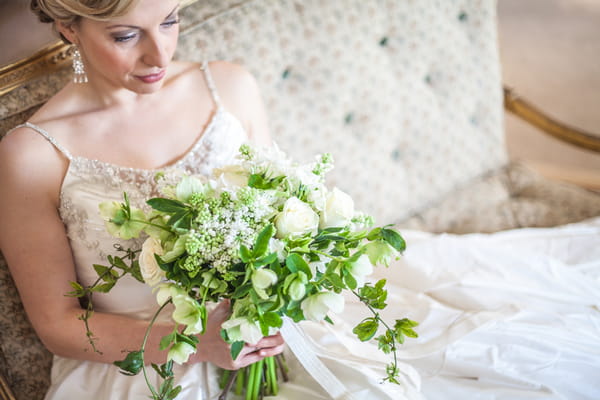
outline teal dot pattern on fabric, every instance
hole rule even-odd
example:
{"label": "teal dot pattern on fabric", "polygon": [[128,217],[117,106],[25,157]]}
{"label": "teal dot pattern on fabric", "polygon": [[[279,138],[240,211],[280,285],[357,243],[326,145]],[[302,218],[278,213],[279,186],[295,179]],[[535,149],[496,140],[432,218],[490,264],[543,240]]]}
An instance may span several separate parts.
{"label": "teal dot pattern on fabric", "polygon": [[182,35],[178,52],[189,58],[197,55],[198,59],[225,59],[245,65],[258,79],[270,119],[272,135],[282,149],[300,160],[309,160],[317,153],[328,151],[333,154],[336,166],[329,182],[354,196],[357,207],[374,215],[378,223],[394,222],[419,212],[445,195],[507,162],[503,131],[502,96],[495,19],[495,2],[463,0],[352,0],[324,2],[319,0],[207,0],[191,6],[209,17],[190,32]]}

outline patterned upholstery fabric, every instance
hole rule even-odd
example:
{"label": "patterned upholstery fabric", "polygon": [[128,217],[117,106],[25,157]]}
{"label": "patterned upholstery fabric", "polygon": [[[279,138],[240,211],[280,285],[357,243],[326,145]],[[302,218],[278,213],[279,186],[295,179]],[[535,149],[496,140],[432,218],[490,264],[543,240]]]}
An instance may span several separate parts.
{"label": "patterned upholstery fabric", "polygon": [[505,167],[480,178],[457,190],[421,212],[399,223],[398,228],[416,229],[439,233],[444,232],[462,234],[476,232],[490,232],[523,227],[550,227],[569,223],[600,215],[600,195],[571,185],[548,181],[521,163],[511,163]]}
{"label": "patterned upholstery fabric", "polygon": [[[245,65],[256,76],[263,92],[275,139],[285,151],[302,161],[320,152],[330,151],[337,160],[331,183],[352,194],[360,208],[374,215],[379,223],[396,222],[401,226],[441,232],[486,232],[523,226],[547,226],[570,222],[600,214],[600,196],[569,186],[546,181],[517,164],[508,164],[504,145],[501,89],[496,34],[494,1],[452,0],[201,0],[182,11],[182,32],[177,58],[192,60],[225,59]],[[32,332],[5,264],[0,254],[0,373],[6,377],[19,400],[42,399],[49,376],[50,356]],[[70,78],[67,70],[31,82],[0,99],[0,136],[17,123],[23,122]]]}
{"label": "patterned upholstery fabric", "polygon": [[373,215],[381,223],[397,221],[422,210],[428,204],[481,175],[505,165],[506,155],[503,138],[501,85],[496,41],[495,2],[362,0],[327,1],[313,0],[272,0],[233,2],[202,1],[186,10],[186,16],[203,7],[223,10],[183,33],[177,55],[190,59],[225,59],[244,64],[259,80],[270,116],[273,136],[284,150],[303,160],[320,152],[331,151],[336,161],[336,169],[332,174],[332,183],[353,195],[359,208]]}

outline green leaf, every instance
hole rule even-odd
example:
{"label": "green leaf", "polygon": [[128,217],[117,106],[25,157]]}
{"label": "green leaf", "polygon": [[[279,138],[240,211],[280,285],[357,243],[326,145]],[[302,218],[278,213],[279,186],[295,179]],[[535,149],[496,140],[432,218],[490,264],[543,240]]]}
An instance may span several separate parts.
{"label": "green leaf", "polygon": [[237,358],[244,346],[244,342],[242,341],[236,341],[231,344],[230,352],[231,352],[232,359],[234,360]]}
{"label": "green leaf", "polygon": [[272,264],[276,259],[277,261],[277,253],[272,253],[256,261],[252,264],[256,267],[260,267],[260,266]]}
{"label": "green leaf", "polygon": [[[196,345],[199,341],[198,337],[194,335],[187,335],[183,334],[176,332],[178,333],[175,333],[176,338],[175,341],[177,343],[185,342],[194,347],[196,347]],[[205,326],[205,325],[206,324],[202,325]]]}
{"label": "green leaf", "polygon": [[381,231],[381,235],[383,239],[395,249],[400,252],[403,252],[406,248],[406,243],[402,237],[397,231],[390,229],[383,228]]}
{"label": "green leaf", "polygon": [[381,236],[381,232],[382,228],[375,228],[368,233],[367,238],[370,241],[376,240],[380,238]]}
{"label": "green leaf", "polygon": [[273,224],[269,224],[260,232],[257,238],[254,246],[253,253],[254,258],[258,258],[263,257],[266,253],[268,249],[269,242],[275,231]]}
{"label": "green leaf", "polygon": [[189,210],[188,206],[181,202],[176,200],[161,198],[148,199],[147,204],[149,205],[154,209],[162,212],[169,213],[176,213]]}
{"label": "green leaf", "polygon": [[398,336],[405,335],[412,338],[417,338],[418,334],[411,328],[413,328],[419,325],[418,322],[405,318],[401,320],[397,320],[394,327],[395,331]]}
{"label": "green leaf", "polygon": [[160,342],[159,347],[160,350],[164,350],[170,347],[171,343],[174,343],[176,336],[175,337],[175,332],[172,333],[163,337]]}
{"label": "green leaf", "polygon": [[92,291],[95,292],[108,293],[114,286],[116,282],[110,282],[112,283],[107,283],[99,285],[97,285],[91,288]]}
{"label": "green leaf", "polygon": [[249,249],[245,245],[241,244],[240,247],[240,256],[241,260],[245,263],[249,263],[252,259],[252,254]]}
{"label": "green leaf", "polygon": [[268,312],[264,314],[263,319],[268,326],[278,328],[282,326],[283,321],[281,317],[276,313],[272,312]]}
{"label": "green leaf", "polygon": [[353,275],[346,270],[344,270],[343,277],[345,283],[348,287],[349,289],[353,290],[357,288],[357,282]]}
{"label": "green leaf", "polygon": [[329,272],[327,272],[325,276],[328,281],[337,288],[343,288],[346,286],[345,285],[342,279],[338,274],[333,271]]}
{"label": "green leaf", "polygon": [[252,284],[248,283],[241,286],[238,286],[235,290],[231,296],[232,299],[238,299],[243,297],[247,295],[248,293],[252,288]]}
{"label": "green leaf", "polygon": [[374,337],[378,329],[379,324],[376,318],[371,317],[365,319],[354,328],[353,331],[361,341],[367,341]]}
{"label": "green leaf", "polygon": [[69,284],[75,289],[72,291],[67,293],[67,296],[72,297],[82,297],[86,295],[85,289],[84,289],[82,285],[76,282],[70,280]]}
{"label": "green leaf", "polygon": [[310,280],[312,277],[312,272],[308,264],[299,254],[295,253],[290,253],[286,259],[286,265],[291,272],[295,272],[300,271],[305,273]]}
{"label": "green leaf", "polygon": [[138,374],[142,370],[143,364],[143,353],[141,350],[129,352],[125,359],[121,361],[115,361],[113,364],[120,368],[120,372],[126,375],[132,376]]}

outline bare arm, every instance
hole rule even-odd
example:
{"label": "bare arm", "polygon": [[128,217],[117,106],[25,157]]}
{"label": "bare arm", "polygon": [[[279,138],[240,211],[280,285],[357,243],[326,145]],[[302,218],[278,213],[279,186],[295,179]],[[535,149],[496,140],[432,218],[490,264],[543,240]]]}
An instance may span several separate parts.
{"label": "bare arm", "polygon": [[[58,214],[59,189],[68,163],[45,139],[30,132],[16,131],[0,143],[0,187],[4,188],[0,199],[0,247],[7,261],[30,321],[45,346],[53,353],[64,357],[110,363],[124,358],[124,351],[138,350],[149,322],[107,313],[95,313],[90,320],[91,331],[99,338],[98,346],[102,354],[91,351],[85,333],[83,324],[78,318],[82,310],[77,300],[63,295],[71,290],[69,282],[76,280],[74,264],[64,226]],[[208,333],[201,338],[198,353],[191,361],[210,361],[226,368],[239,368],[263,357],[250,348],[245,349],[240,358],[234,363],[228,355],[228,347],[219,336],[220,323],[228,316],[228,307],[221,307],[211,316]],[[146,361],[160,363],[166,361],[166,352],[158,350],[159,339],[172,331],[174,325],[165,324],[154,327],[145,352]],[[267,354],[281,352],[281,339],[273,338],[265,341],[261,346]]]}

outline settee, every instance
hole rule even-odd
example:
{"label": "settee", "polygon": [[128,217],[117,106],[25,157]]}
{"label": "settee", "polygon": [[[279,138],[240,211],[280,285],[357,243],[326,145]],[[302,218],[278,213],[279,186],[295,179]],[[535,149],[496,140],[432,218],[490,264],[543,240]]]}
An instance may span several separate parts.
{"label": "settee", "polygon": [[[203,0],[189,3],[182,11],[181,36],[176,58],[191,60],[223,59],[243,64],[259,81],[270,119],[272,135],[282,149],[302,161],[318,153],[331,152],[336,162],[330,181],[353,196],[358,207],[374,216],[377,224],[395,224],[401,228],[453,233],[490,232],[523,227],[546,227],[569,223],[600,215],[600,196],[584,189],[544,179],[520,163],[509,160],[505,146],[503,126],[504,101],[511,100],[503,91],[498,51],[494,1],[453,0]],[[4,260],[0,258],[0,369],[2,398],[24,400],[41,399],[49,379],[51,356],[42,346],[27,321]],[[70,52],[61,47],[54,55],[52,72],[30,77],[0,97],[0,135],[25,120],[70,78],[70,70],[62,66]]]}

